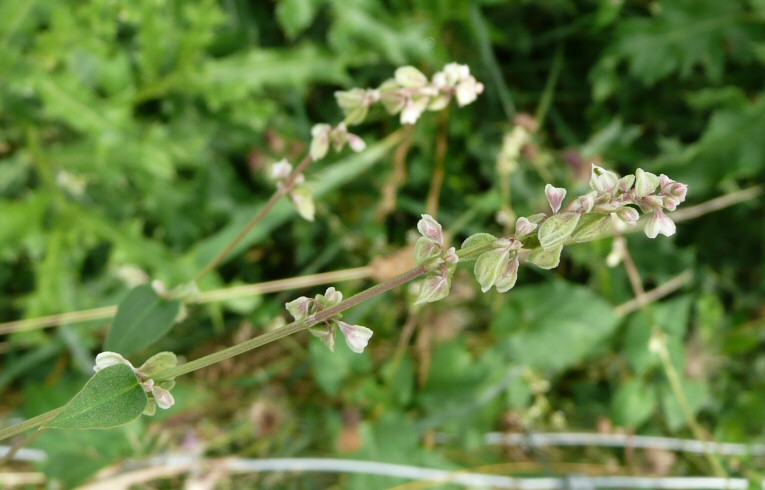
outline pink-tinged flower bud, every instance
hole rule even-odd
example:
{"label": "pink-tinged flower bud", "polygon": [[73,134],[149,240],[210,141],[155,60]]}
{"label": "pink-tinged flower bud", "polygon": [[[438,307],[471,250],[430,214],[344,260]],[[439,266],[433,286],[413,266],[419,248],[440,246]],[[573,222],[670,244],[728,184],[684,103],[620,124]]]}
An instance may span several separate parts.
{"label": "pink-tinged flower bud", "polygon": [[415,304],[419,305],[420,304],[437,301],[447,296],[450,289],[450,279],[448,269],[444,268],[439,274],[430,274],[423,280],[417,300]]}
{"label": "pink-tinged flower bud", "polygon": [[324,297],[326,302],[324,306],[327,307],[331,307],[336,305],[340,303],[343,299],[343,294],[339,291],[338,291],[333,287],[329,287],[324,294]]}
{"label": "pink-tinged flower bud", "polygon": [[362,151],[366,149],[366,144],[362,138],[355,134],[348,133],[347,137],[349,146],[353,151],[357,153]]}
{"label": "pink-tinged flower bud", "polygon": [[660,197],[655,195],[649,195],[639,200],[638,203],[645,212],[662,208],[664,204],[664,200]]}
{"label": "pink-tinged flower bud", "polygon": [[439,245],[442,247],[444,246],[444,241],[442,227],[433,217],[428,214],[422,214],[417,226],[418,230],[421,235]]}
{"label": "pink-tinged flower bud", "polygon": [[168,390],[156,385],[152,388],[151,392],[156,403],[158,407],[163,409],[167,409],[173,406],[175,402],[174,398]]}
{"label": "pink-tinged flower bud", "polygon": [[323,325],[310,328],[309,330],[311,334],[320,339],[323,344],[332,352],[334,352],[335,342],[335,332],[333,324],[328,325]]}
{"label": "pink-tinged flower bud", "polygon": [[348,346],[354,353],[362,353],[368,344],[369,340],[373,334],[372,330],[366,327],[358,325],[351,325],[342,321],[338,321],[338,325],[346,340]]}
{"label": "pink-tinged flower bud", "polygon": [[550,206],[554,215],[558,212],[565,197],[567,192],[565,188],[556,188],[549,184],[546,184],[545,189],[545,193]]}
{"label": "pink-tinged flower bud", "polygon": [[292,170],[292,166],[286,159],[282,159],[271,166],[271,171],[270,175],[272,180],[282,180],[287,178],[291,174]]}
{"label": "pink-tinged flower bud", "polygon": [[496,280],[495,285],[496,288],[499,293],[503,293],[508,291],[513,288],[516,283],[519,267],[519,258],[516,254],[510,261],[507,267],[500,277]]}
{"label": "pink-tinged flower bud", "polygon": [[637,210],[631,207],[626,206],[617,210],[616,213],[619,219],[621,219],[624,223],[632,225],[636,224],[639,218],[639,214]]}
{"label": "pink-tinged flower bud", "polygon": [[676,227],[673,221],[663,213],[663,211],[659,209],[653,213],[646,224],[645,231],[646,236],[650,238],[656,238],[660,234],[668,237],[674,235],[676,230]]}
{"label": "pink-tinged flower bud", "polygon": [[579,197],[569,204],[566,209],[567,211],[575,213],[584,214],[589,213],[594,207],[597,195],[597,191],[593,191],[585,195]]}
{"label": "pink-tinged flower bud", "polygon": [[332,126],[323,123],[314,125],[311,130],[312,139],[309,152],[312,160],[317,161],[325,157],[329,149],[330,137],[330,133],[332,130]]}
{"label": "pink-tinged flower bud", "polygon": [[682,201],[681,199],[670,196],[665,196],[663,199],[663,206],[666,210],[671,211],[675,211],[677,207]]}
{"label": "pink-tinged flower bud", "polygon": [[124,364],[128,366],[132,369],[135,369],[132,364],[121,355],[115,352],[105,351],[107,352],[102,352],[97,355],[95,361],[94,372],[97,372],[108,367],[120,364]]}
{"label": "pink-tinged flower bud", "polygon": [[451,247],[445,251],[442,257],[444,261],[448,264],[455,264],[459,262],[459,258],[457,254],[456,253],[455,247]]}
{"label": "pink-tinged flower bud", "polygon": [[531,222],[525,217],[521,217],[517,219],[515,227],[515,233],[518,238],[522,238],[532,233],[538,226],[537,224]]}
{"label": "pink-tinged flower bud", "polygon": [[413,66],[406,66],[396,69],[394,76],[397,83],[404,87],[413,88],[423,87],[428,84],[428,80],[425,75]]}
{"label": "pink-tinged flower bud", "polygon": [[471,103],[476,100],[479,94],[483,93],[484,88],[482,84],[472,77],[469,77],[462,81],[457,85],[455,93],[458,106],[463,107]]}
{"label": "pink-tinged flower bud", "polygon": [[604,193],[614,194],[619,182],[619,177],[614,173],[592,163],[591,178],[589,184],[593,190]]}
{"label": "pink-tinged flower bud", "polygon": [[467,65],[455,63],[450,63],[445,65],[442,71],[445,77],[446,85],[455,86],[459,82],[469,77],[470,75],[469,67]]}
{"label": "pink-tinged flower bud", "polygon": [[287,311],[292,315],[295,320],[302,320],[310,314],[311,305],[313,301],[309,298],[303,296],[285,304]]}
{"label": "pink-tinged flower bud", "polygon": [[638,168],[635,174],[636,179],[635,186],[635,190],[638,197],[644,197],[653,193],[659,185],[659,178],[653,173],[643,171],[642,169]]}
{"label": "pink-tinged flower bud", "polygon": [[619,190],[624,193],[628,192],[634,184],[635,180],[635,175],[628,175],[619,179],[618,186]]}
{"label": "pink-tinged flower bud", "polygon": [[427,97],[415,97],[407,100],[400,115],[400,120],[401,124],[414,124],[427,108],[430,99]]}

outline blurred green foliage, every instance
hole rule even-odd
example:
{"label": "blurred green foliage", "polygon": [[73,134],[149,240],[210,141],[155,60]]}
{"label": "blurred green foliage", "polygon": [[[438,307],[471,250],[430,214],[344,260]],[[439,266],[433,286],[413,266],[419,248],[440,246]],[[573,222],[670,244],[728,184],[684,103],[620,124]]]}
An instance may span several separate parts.
{"label": "blurred green foliage", "polygon": [[[495,213],[505,204],[495,164],[503,137],[520,113],[535,117],[539,128],[509,177],[513,211],[524,216],[544,209],[544,182],[582,192],[592,160],[628,174],[638,167],[690,184],[688,206],[765,181],[765,4],[760,0],[571,1],[299,0],[260,1],[102,0],[3,0],[0,4],[0,322],[114,304],[144,275],[172,286],[188,281],[250,218],[271,193],[267,166],[284,156],[295,162],[306,152],[311,123],[339,121],[333,90],[380,84],[398,66],[411,63],[429,74],[451,60],[467,64],[488,89],[474,106],[424,118],[409,137],[399,133],[363,154],[316,165],[306,177],[320,195],[316,222],[302,222],[284,202],[202,289],[360,266],[403,247],[427,201],[435,168],[444,167],[437,214],[455,241],[478,231],[502,234]],[[350,311],[347,318],[375,329],[368,354],[354,355],[340,342],[334,355],[304,334],[181,381],[174,410],[112,432],[46,433],[34,443],[51,455],[42,470],[69,487],[105,466],[170,450],[196,439],[209,456],[344,456],[453,469],[524,460],[536,464],[534,474],[556,474],[560,462],[586,462],[639,473],[651,470],[650,454],[629,458],[607,449],[520,453],[480,446],[481,433],[493,430],[593,430],[608,423],[641,433],[689,436],[688,426],[656,357],[646,349],[654,322],[668,335],[668,346],[694,414],[716,439],[749,442],[762,441],[765,404],[763,209],[762,197],[682,223],[672,240],[629,236],[628,245],[647,288],[689,269],[694,278],[680,294],[622,318],[613,308],[634,296],[623,268],[605,266],[612,239],[569,247],[555,272],[522,267],[516,290],[480,295],[471,277],[456,274],[460,285],[446,301],[417,311],[407,308],[407,291],[398,291]],[[60,405],[84,384],[106,332],[103,321],[0,336],[0,416],[31,416]],[[190,359],[232,343],[270,324],[297,292],[195,309],[156,346],[139,354],[138,363],[158,350],[170,349]],[[263,488],[382,488],[397,482],[384,477],[235,477]],[[359,132],[370,144],[395,130],[398,123],[379,112]],[[381,197],[398,164],[405,170],[394,207],[384,211]],[[704,460],[680,456],[673,474],[708,474]],[[449,443],[431,445],[433,431],[450,433]],[[755,463],[725,461],[733,475]],[[404,140],[412,143],[403,161],[394,155]],[[337,284],[348,296],[365,284]],[[402,338],[402,326],[412,323],[415,336]],[[449,141],[439,164],[439,139]]]}

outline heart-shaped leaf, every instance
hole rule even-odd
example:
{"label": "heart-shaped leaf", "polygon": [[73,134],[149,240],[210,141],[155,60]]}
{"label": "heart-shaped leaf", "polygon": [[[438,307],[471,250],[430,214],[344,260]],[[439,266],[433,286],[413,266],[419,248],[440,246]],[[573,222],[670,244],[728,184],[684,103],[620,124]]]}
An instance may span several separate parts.
{"label": "heart-shaped leaf", "polygon": [[64,410],[44,426],[44,428],[73,429],[106,429],[121,426],[133,420],[141,415],[149,399],[130,365],[118,364],[103,369],[96,373],[64,408]]}
{"label": "heart-shaped leaf", "polygon": [[118,352],[123,355],[128,355],[149,346],[165,335],[172,326],[180,308],[180,302],[176,300],[169,301],[160,298],[150,285],[141,285],[132,289],[118,307],[117,314],[104,344],[104,350]]}

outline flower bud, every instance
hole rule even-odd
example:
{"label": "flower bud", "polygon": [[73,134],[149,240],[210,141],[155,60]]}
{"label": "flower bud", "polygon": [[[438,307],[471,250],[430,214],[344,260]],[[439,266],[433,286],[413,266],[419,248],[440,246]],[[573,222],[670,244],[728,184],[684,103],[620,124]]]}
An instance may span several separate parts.
{"label": "flower bud", "polygon": [[527,217],[521,217],[517,219],[515,227],[515,233],[517,238],[522,238],[528,235],[534,231],[538,226],[537,224],[531,222]]}
{"label": "flower bud", "polygon": [[320,326],[311,327],[309,330],[311,334],[320,339],[323,344],[332,352],[334,352],[335,340],[335,336],[334,327],[330,325],[324,325]]}
{"label": "flower bud", "polygon": [[351,325],[342,321],[338,321],[338,325],[345,338],[348,347],[355,353],[362,353],[368,344],[369,340],[373,334],[372,330],[366,327],[358,325]]}
{"label": "flower bud", "polygon": [[400,120],[401,124],[414,124],[426,109],[429,103],[429,97],[415,97],[407,100],[401,112]]}
{"label": "flower bud", "polygon": [[448,264],[455,264],[459,262],[459,258],[457,254],[456,253],[455,247],[451,247],[445,251],[442,257],[444,261]]}
{"label": "flower bud", "polygon": [[496,288],[499,293],[503,293],[508,291],[513,288],[516,283],[520,263],[517,254],[509,261],[508,266],[495,283]]}
{"label": "flower bud", "polygon": [[484,87],[481,83],[476,81],[474,77],[469,77],[462,81],[457,85],[455,93],[458,106],[463,107],[471,103],[476,100],[479,94],[483,93]]}
{"label": "flower bud", "polygon": [[349,146],[353,152],[358,153],[366,149],[366,144],[362,138],[355,134],[348,133],[347,137]]}
{"label": "flower bud", "polygon": [[422,236],[443,247],[444,243],[443,233],[441,225],[431,216],[428,214],[422,214],[417,226],[418,230]]}
{"label": "flower bud", "polygon": [[107,351],[99,353],[96,357],[95,360],[94,372],[97,372],[108,367],[120,364],[124,364],[134,369],[133,365],[121,355],[114,352]]}
{"label": "flower bud", "polygon": [[271,166],[270,176],[272,180],[283,180],[287,178],[291,174],[292,170],[292,166],[286,159],[282,159]]}
{"label": "flower bud", "polygon": [[642,169],[638,168],[635,174],[636,179],[635,186],[635,190],[638,197],[644,197],[653,193],[659,185],[659,178],[653,173],[643,171]]}
{"label": "flower bud", "polygon": [[174,398],[171,393],[167,390],[155,384],[151,390],[152,394],[157,406],[163,409],[167,409],[173,406],[175,402]]}
{"label": "flower bud", "polygon": [[567,192],[565,188],[556,188],[549,184],[546,184],[545,189],[545,193],[548,200],[550,206],[554,215],[558,212],[565,197]]}
{"label": "flower bud", "polygon": [[447,268],[443,267],[439,273],[430,274],[426,276],[422,283],[417,300],[415,304],[420,304],[437,301],[447,296],[450,289],[450,275]]}
{"label": "flower bud", "polygon": [[313,193],[310,188],[303,186],[293,188],[290,192],[290,197],[299,215],[308,221],[313,221],[315,214],[315,207],[313,199]]}
{"label": "flower bud", "polygon": [[591,178],[589,184],[592,189],[599,192],[613,194],[619,183],[619,177],[614,173],[592,163]]}
{"label": "flower bud", "polygon": [[618,186],[619,190],[624,193],[628,192],[632,187],[635,181],[635,175],[628,175],[619,179]]}
{"label": "flower bud", "polygon": [[[324,301],[320,301],[324,308],[328,308],[334,306],[338,304],[343,300],[343,296],[342,292],[338,291],[333,287],[329,287],[325,292],[323,296]],[[317,301],[319,301],[319,296],[316,297]]]}
{"label": "flower bud", "polygon": [[312,160],[317,161],[325,157],[329,149],[330,135],[332,128],[329,124],[315,124],[311,130],[312,139],[309,152]]}
{"label": "flower bud", "polygon": [[311,306],[313,301],[305,296],[303,296],[285,304],[286,309],[292,316],[296,320],[301,320],[308,316],[310,313]]}
{"label": "flower bud", "polygon": [[626,206],[617,210],[616,213],[617,217],[623,221],[624,223],[632,225],[636,224],[639,218],[639,214],[637,210],[631,207]]}
{"label": "flower bud", "polygon": [[676,231],[676,227],[673,221],[664,214],[662,210],[657,209],[651,216],[646,224],[645,231],[646,236],[650,238],[656,238],[660,234],[668,237],[674,235]]}

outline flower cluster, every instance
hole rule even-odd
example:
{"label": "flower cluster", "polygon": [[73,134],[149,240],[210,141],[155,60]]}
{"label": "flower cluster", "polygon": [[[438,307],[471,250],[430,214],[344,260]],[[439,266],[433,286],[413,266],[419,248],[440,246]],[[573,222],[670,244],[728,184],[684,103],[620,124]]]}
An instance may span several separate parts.
{"label": "flower cluster", "polygon": [[[301,217],[309,221],[313,221],[315,214],[315,205],[313,199],[313,191],[305,185],[305,179],[302,173],[295,177],[293,184],[286,189],[290,199]],[[272,180],[276,181],[278,186],[283,189],[285,188],[284,182],[291,176],[293,169],[292,165],[284,158],[271,166],[271,171],[270,176]]]}
{"label": "flower cluster", "polygon": [[167,409],[174,405],[175,401],[170,391],[175,385],[175,380],[164,380],[158,383],[151,379],[158,373],[177,365],[177,358],[173,352],[161,352],[151,357],[140,367],[136,368],[120,354],[108,351],[97,354],[94,369],[95,373],[107,367],[119,364],[125,364],[131,368],[139,379],[144,390],[150,395],[148,403],[144,411],[145,415],[154,415],[157,407]]}
{"label": "flower cluster", "polygon": [[442,226],[431,216],[424,213],[417,226],[418,230],[422,236],[418,240],[415,245],[415,258],[417,265],[425,265],[429,271],[422,284],[416,304],[438,301],[449,294],[452,275],[459,260],[454,247],[445,248]]}
{"label": "flower cluster", "polygon": [[361,152],[366,148],[366,144],[361,137],[348,131],[346,123],[341,123],[334,127],[325,123],[313,125],[311,131],[312,139],[309,152],[312,160],[317,161],[323,159],[327,154],[331,143],[336,153],[342,150],[346,144],[355,152]]}
{"label": "flower cluster", "polygon": [[676,182],[663,174],[658,176],[638,168],[635,174],[623,177],[593,164],[590,182],[591,192],[576,198],[563,205],[567,190],[546,184],[545,192],[552,214],[539,213],[528,217],[521,217],[516,222],[515,233],[508,237],[498,238],[486,233],[479,233],[468,237],[462,245],[460,252],[463,258],[476,259],[474,273],[484,293],[494,286],[500,292],[508,291],[515,285],[520,262],[519,252],[523,249],[528,250],[527,261],[541,268],[550,269],[558,266],[563,245],[569,239],[575,242],[583,242],[595,239],[602,235],[615,217],[627,224],[636,224],[639,218],[639,211],[630,205],[636,205],[642,212],[652,214],[646,223],[645,232],[648,237],[655,238],[659,233],[669,237],[675,233],[675,226],[671,219],[664,214],[664,210],[672,211],[686,199],[687,185]]}
{"label": "flower cluster", "polygon": [[[349,324],[340,320],[342,314],[338,313],[323,321],[320,326],[315,326],[310,328],[311,333],[322,341],[330,350],[334,352],[336,326],[343,334],[348,346],[353,352],[362,353],[373,333],[372,329],[362,326]],[[337,305],[342,301],[343,295],[333,287],[329,287],[324,294],[317,294],[313,299],[303,296],[285,304],[286,308],[296,321],[304,320],[322,311]]]}
{"label": "flower cluster", "polygon": [[416,68],[411,66],[397,68],[393,78],[385,82],[377,89],[365,89],[355,88],[348,91],[340,91],[335,94],[339,105],[345,114],[345,123],[350,125],[359,124],[364,121],[372,105],[379,101],[390,114],[400,114],[401,124],[414,124],[425,111],[438,111],[444,109],[449,103],[452,97],[456,98],[458,106],[462,107],[471,103],[483,92],[484,86],[471,75],[468,66],[450,62],[440,71],[434,74],[431,81]]}

